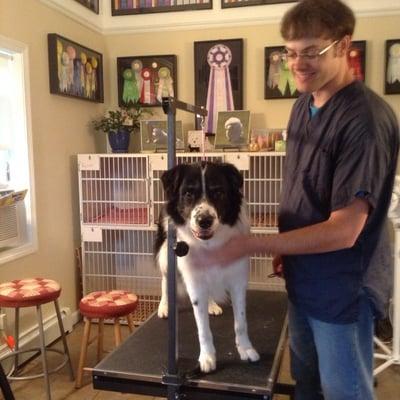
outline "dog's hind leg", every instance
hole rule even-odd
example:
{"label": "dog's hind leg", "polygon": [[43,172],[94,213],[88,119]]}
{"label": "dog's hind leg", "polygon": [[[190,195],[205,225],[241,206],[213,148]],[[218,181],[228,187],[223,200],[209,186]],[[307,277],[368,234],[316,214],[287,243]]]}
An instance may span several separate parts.
{"label": "dog's hind leg", "polygon": [[240,287],[235,287],[230,290],[231,300],[233,309],[234,317],[235,340],[238,352],[242,360],[248,360],[254,362],[259,360],[259,355],[252,345],[248,336],[247,322],[246,317],[246,287],[242,287],[238,286]]}
{"label": "dog's hind leg", "polygon": [[208,303],[208,314],[218,316],[216,315],[221,315],[223,312],[222,308],[211,298],[209,298]]}

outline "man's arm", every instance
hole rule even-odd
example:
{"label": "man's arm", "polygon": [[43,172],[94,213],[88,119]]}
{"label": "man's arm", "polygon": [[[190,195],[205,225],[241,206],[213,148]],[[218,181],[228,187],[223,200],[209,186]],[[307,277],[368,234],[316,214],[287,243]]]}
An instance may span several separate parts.
{"label": "man's arm", "polygon": [[249,235],[236,237],[232,239],[221,248],[210,252],[208,260],[204,260],[208,264],[227,264],[240,258],[258,253],[290,255],[301,254],[313,254],[334,251],[352,247],[355,243],[364,226],[368,216],[370,206],[368,202],[363,199],[355,198],[350,205],[331,213],[329,219],[323,222],[286,232],[277,234],[268,234],[260,236]]}

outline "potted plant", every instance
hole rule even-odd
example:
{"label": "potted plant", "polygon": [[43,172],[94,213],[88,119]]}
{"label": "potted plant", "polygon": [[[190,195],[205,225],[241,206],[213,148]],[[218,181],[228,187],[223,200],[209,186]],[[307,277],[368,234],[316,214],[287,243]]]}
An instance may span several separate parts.
{"label": "potted plant", "polygon": [[92,121],[93,128],[97,131],[102,131],[108,134],[108,139],[113,153],[123,153],[128,151],[130,135],[136,129],[140,127],[139,122],[143,113],[148,111],[143,109],[139,103],[134,103],[129,105],[129,107],[121,107],[116,110],[109,110],[104,117]]}

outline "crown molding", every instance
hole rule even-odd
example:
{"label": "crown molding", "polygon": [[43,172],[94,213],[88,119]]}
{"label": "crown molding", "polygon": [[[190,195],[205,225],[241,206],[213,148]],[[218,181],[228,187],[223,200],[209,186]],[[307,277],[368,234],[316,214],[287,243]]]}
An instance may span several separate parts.
{"label": "crown molding", "polygon": [[[213,9],[205,10],[136,15],[124,16],[111,16],[111,0],[100,0],[100,9],[97,15],[73,0],[39,0],[44,4],[73,19],[87,28],[104,35],[132,34],[154,32],[189,30],[208,29],[226,27],[246,26],[266,24],[279,23],[284,12],[293,5],[293,3],[265,5],[261,6],[226,9],[220,9],[220,0],[213,0]],[[400,5],[399,0],[362,0],[347,0],[346,2],[354,11],[357,17],[389,16],[400,15]]]}

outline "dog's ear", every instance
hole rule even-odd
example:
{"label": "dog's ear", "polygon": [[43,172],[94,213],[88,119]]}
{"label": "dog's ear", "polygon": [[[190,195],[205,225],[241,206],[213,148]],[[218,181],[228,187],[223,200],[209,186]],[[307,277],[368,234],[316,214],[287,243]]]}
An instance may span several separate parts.
{"label": "dog's ear", "polygon": [[228,163],[223,163],[222,165],[224,173],[228,177],[228,181],[232,182],[234,186],[239,188],[242,189],[243,185],[243,177],[239,170],[232,164]]}
{"label": "dog's ear", "polygon": [[188,167],[186,164],[181,164],[176,166],[171,169],[166,171],[162,174],[161,179],[165,193],[168,201],[175,196],[178,192],[179,187],[182,181],[186,171]]}

